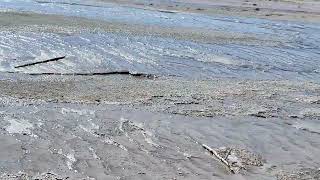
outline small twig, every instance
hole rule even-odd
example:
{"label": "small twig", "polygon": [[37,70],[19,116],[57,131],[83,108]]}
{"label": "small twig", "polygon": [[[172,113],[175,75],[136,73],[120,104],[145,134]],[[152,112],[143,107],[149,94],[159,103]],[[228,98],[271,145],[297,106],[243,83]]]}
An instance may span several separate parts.
{"label": "small twig", "polygon": [[48,62],[57,61],[65,58],[67,56],[61,56],[63,57],[58,57],[42,61],[35,62],[31,63],[23,64],[24,65],[15,66],[15,68],[20,68],[24,67],[31,66],[39,64],[48,63]]}
{"label": "small twig", "polygon": [[223,159],[227,159],[231,152],[231,147],[227,152],[225,158]]}
{"label": "small twig", "polygon": [[165,10],[158,10],[158,12],[167,13],[173,14],[177,13],[177,12]]}
{"label": "small twig", "polygon": [[208,151],[213,155],[219,160],[228,168],[231,173],[235,174],[235,172],[232,168],[230,164],[222,157],[213,149],[208,146],[204,144],[202,144],[202,147]]}

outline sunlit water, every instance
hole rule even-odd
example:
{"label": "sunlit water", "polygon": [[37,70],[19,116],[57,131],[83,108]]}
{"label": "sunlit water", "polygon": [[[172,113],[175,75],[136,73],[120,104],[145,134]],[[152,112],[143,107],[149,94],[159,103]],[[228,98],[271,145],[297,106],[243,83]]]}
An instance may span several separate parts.
{"label": "sunlit water", "polygon": [[[192,78],[234,77],[239,78],[262,79],[283,79],[320,81],[320,24],[306,24],[294,22],[274,21],[250,18],[218,17],[184,13],[167,13],[134,8],[122,7],[104,3],[95,3],[91,1],[49,1],[40,3],[32,0],[22,1],[13,1],[8,0],[0,2],[0,10],[27,11],[49,14],[58,14],[96,19],[112,22],[117,22],[170,27],[200,28],[233,33],[249,34],[253,36],[267,38],[278,38],[283,44],[275,46],[263,44],[250,45],[235,43],[203,43],[148,36],[136,36],[111,33],[80,33],[76,35],[68,36],[60,34],[46,33],[16,32],[4,31],[0,32],[0,71],[17,71],[31,73],[40,73],[53,72],[57,73],[88,72],[104,72],[122,70],[129,70],[133,72],[139,72],[162,75],[171,75]],[[66,55],[68,57],[62,61],[25,68],[14,69],[14,66],[29,62]]]}

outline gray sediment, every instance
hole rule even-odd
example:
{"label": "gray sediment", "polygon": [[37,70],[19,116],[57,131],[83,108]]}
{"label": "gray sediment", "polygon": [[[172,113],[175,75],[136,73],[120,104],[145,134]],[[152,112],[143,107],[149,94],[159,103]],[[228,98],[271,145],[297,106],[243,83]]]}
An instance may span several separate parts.
{"label": "gray sediment", "polygon": [[[232,16],[226,11],[223,16],[216,16],[207,10],[202,13],[184,9],[188,4],[174,8],[161,9],[169,2],[142,9],[140,4],[88,1],[63,1],[56,3],[26,1],[21,4],[12,1],[0,2],[0,9],[11,9],[0,13],[0,179],[103,179],[277,179],[282,180],[319,179],[320,158],[316,158],[320,152],[320,118],[319,23],[273,21],[269,19],[239,17]],[[137,17],[131,18],[125,13],[128,9],[138,13]],[[95,8],[110,11],[93,13]],[[134,21],[138,16],[146,18]],[[194,6],[202,9],[201,3]],[[119,16],[107,18],[110,14]],[[56,57],[65,57],[56,61]]]}

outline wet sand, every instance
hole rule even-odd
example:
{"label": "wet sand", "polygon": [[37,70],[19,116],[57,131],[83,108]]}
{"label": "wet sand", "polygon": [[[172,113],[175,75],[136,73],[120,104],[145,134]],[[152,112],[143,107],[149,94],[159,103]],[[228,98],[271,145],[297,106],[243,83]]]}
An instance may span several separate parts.
{"label": "wet sand", "polygon": [[203,14],[216,15],[227,15],[231,16],[254,17],[276,20],[284,20],[308,22],[319,22],[320,18],[319,10],[320,6],[319,1],[311,0],[312,1],[284,0],[224,0],[213,1],[203,0],[193,0],[161,1],[163,2],[153,1],[137,0],[133,1],[121,0],[122,1],[106,0],[96,0],[98,1],[115,3],[114,2],[121,4],[125,6],[129,6],[146,9],[159,10],[168,10],[174,12],[176,11],[181,12],[187,12]]}
{"label": "wet sand", "polygon": [[[319,43],[318,2],[266,1],[184,1],[147,2],[143,1],[107,1],[61,1],[57,3],[26,1],[24,5],[13,2],[0,2],[0,8],[11,7],[0,13],[0,180],[25,179],[187,179],[277,179],[282,180],[319,179],[320,125]],[[27,66],[23,65],[61,56],[67,56],[61,60]],[[265,16],[269,13],[281,13],[281,16]],[[212,148],[217,156],[203,147]],[[109,18],[107,14],[118,15]],[[132,17],[132,12],[138,17]]]}

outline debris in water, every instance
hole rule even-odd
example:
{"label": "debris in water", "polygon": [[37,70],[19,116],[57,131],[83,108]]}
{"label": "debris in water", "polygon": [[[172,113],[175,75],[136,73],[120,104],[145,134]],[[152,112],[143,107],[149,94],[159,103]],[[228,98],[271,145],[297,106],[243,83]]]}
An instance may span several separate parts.
{"label": "debris in water", "polygon": [[144,78],[153,79],[157,78],[157,76],[152,74],[137,73],[133,73],[129,71],[125,70],[123,71],[117,71],[101,72],[97,72],[79,73],[26,73],[26,74],[35,76],[40,75],[55,75],[72,76],[97,76],[114,75],[130,75],[136,77],[140,77]]}
{"label": "debris in water", "polygon": [[263,161],[261,156],[252,153],[244,149],[240,149],[227,147],[222,147],[218,149],[213,149],[208,146],[204,144],[202,146],[219,160],[228,168],[231,173],[236,174],[241,173],[241,170],[245,170],[250,166],[261,166],[263,165]]}
{"label": "debris in water", "polygon": [[24,65],[15,66],[15,68],[20,68],[24,67],[31,66],[39,64],[47,63],[49,62],[58,61],[65,58],[67,56],[61,56],[63,57],[58,57],[50,59],[49,59],[42,61],[35,62],[31,63],[23,64]]}
{"label": "debris in water", "polygon": [[217,151],[216,151],[208,146],[204,144],[202,144],[203,147],[218,159],[229,169],[231,173],[235,174],[236,173],[229,163],[230,162],[226,161],[226,159],[220,156]]}

